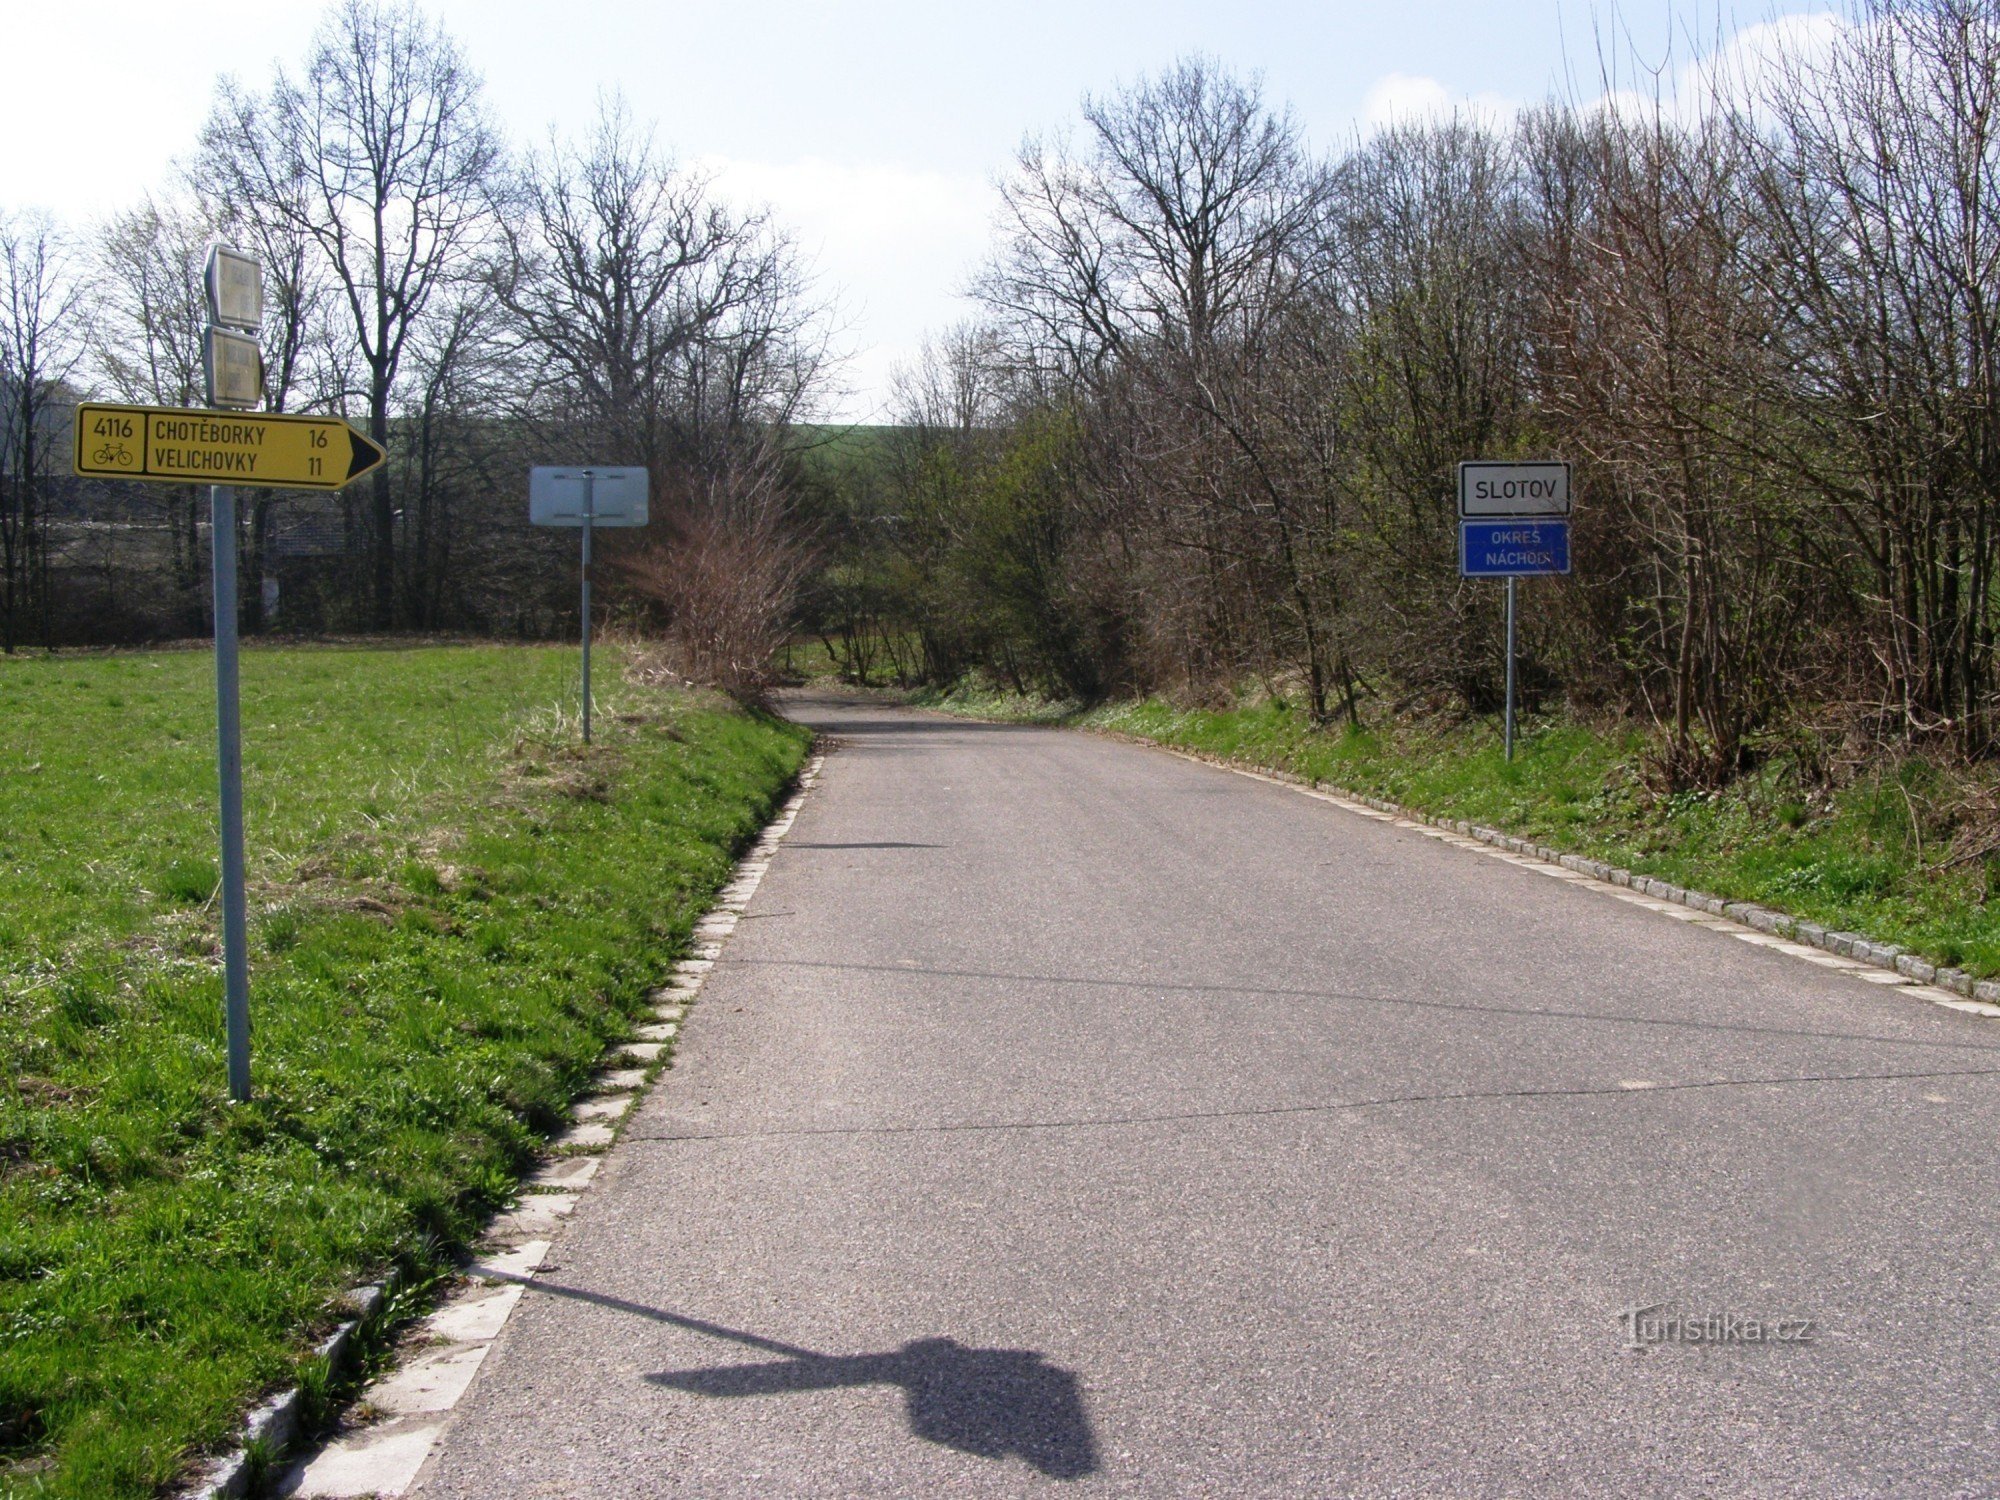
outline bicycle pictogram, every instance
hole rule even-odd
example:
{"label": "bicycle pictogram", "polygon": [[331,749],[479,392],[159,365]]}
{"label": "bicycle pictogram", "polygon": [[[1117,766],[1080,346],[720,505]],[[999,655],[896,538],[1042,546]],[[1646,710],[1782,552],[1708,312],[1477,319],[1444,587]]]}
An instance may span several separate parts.
{"label": "bicycle pictogram", "polygon": [[106,443],[97,448],[92,455],[92,462],[101,465],[127,465],[132,461],[129,449],[124,445]]}

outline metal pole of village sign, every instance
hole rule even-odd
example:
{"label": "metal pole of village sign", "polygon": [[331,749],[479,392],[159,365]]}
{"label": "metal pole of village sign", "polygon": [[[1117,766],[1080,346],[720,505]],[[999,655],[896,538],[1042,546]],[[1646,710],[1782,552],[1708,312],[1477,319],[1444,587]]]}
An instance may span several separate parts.
{"label": "metal pole of village sign", "polygon": [[1506,654],[1505,673],[1504,744],[1505,759],[1511,763],[1514,753],[1516,634],[1516,595],[1517,575],[1509,574],[1506,579],[1505,612]]}
{"label": "metal pole of village sign", "polygon": [[1569,573],[1570,466],[1563,461],[1526,463],[1467,461],[1458,465],[1458,505],[1460,537],[1460,576],[1505,578],[1505,685],[1503,739],[1505,759],[1513,761],[1516,735],[1517,622],[1517,582],[1520,577]]}

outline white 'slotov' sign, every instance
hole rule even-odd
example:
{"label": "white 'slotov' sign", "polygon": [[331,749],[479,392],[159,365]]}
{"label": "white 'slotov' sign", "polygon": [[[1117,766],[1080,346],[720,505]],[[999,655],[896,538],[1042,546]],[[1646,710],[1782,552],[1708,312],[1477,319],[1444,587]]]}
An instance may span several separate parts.
{"label": "white 'slotov' sign", "polygon": [[1561,518],[1571,515],[1571,465],[1562,461],[1519,463],[1514,462],[1464,461],[1458,465],[1458,512],[1461,519]]}

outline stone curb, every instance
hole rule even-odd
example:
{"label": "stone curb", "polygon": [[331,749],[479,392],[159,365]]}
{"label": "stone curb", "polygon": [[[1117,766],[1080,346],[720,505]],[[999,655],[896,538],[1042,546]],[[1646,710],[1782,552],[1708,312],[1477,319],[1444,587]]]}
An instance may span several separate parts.
{"label": "stone curb", "polygon": [[1895,945],[1871,941],[1862,934],[1835,930],[1755,903],[1727,901],[1601,861],[1561,851],[1478,824],[1420,812],[1390,801],[1246,760],[1189,749],[1125,731],[1091,728],[1090,732],[1162,750],[1211,765],[1243,771],[1312,790],[1328,792],[1387,815],[1451,832],[1517,855],[1554,864],[1583,876],[1713,916],[1726,918],[1765,933],[1898,974],[1918,984],[1936,986],[1985,1007],[2000,1007],[2000,980],[1977,980],[1966,970],[1935,965]]}
{"label": "stone curb", "polygon": [[[572,1127],[547,1141],[550,1162],[522,1180],[521,1202],[494,1217],[473,1253],[459,1267],[467,1286],[444,1300],[422,1322],[441,1325],[464,1312],[461,1303],[501,1287],[515,1290],[532,1277],[548,1247],[546,1236],[565,1218],[596,1173],[597,1155],[609,1148],[632,1107],[666,1065],[687,1003],[691,1002],[821,769],[825,753],[814,750],[752,846],[741,855],[712,907],[695,922],[686,956],[673,965],[668,982],[653,992],[650,1020],[634,1031],[639,1041],[616,1043],[603,1055],[594,1082],[571,1107]],[[272,1489],[288,1496],[299,1492],[307,1464],[291,1453],[304,1409],[304,1391],[295,1385],[254,1408],[246,1418],[236,1447],[182,1493],[188,1500],[240,1500]],[[345,1300],[353,1314],[314,1350],[336,1373],[346,1373],[358,1355],[357,1338],[383,1311],[403,1283],[393,1268],[381,1284],[358,1287]],[[500,1328],[497,1323],[479,1337],[455,1340],[444,1354],[470,1353],[459,1365],[452,1399],[461,1394]],[[355,1399],[362,1403],[407,1372],[392,1369]],[[401,1485],[388,1485],[372,1492],[400,1495]],[[441,1411],[422,1427],[434,1434]],[[439,1362],[428,1350],[417,1366]],[[430,1449],[427,1440],[417,1453],[418,1464]]]}
{"label": "stone curb", "polygon": [[[249,1495],[265,1467],[283,1456],[295,1439],[304,1405],[304,1391],[295,1385],[254,1408],[245,1421],[237,1448],[216,1462],[189,1493],[191,1500],[239,1500]],[[332,1373],[345,1373],[356,1356],[355,1341],[364,1328],[378,1317],[403,1282],[400,1274],[393,1267],[381,1283],[360,1287],[351,1292],[345,1302],[353,1314],[315,1348],[315,1357],[325,1362]]]}

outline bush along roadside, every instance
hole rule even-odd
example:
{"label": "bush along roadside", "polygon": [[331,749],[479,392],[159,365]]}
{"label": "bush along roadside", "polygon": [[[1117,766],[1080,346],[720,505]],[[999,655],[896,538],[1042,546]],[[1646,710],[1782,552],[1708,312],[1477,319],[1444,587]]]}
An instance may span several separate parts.
{"label": "bush along roadside", "polygon": [[264,892],[254,958],[255,1100],[239,1108],[222,1102],[219,981],[211,964],[136,965],[121,993],[54,1000],[91,1011],[62,1021],[70,1062],[29,1098],[17,1090],[0,1119],[0,1493],[113,1498],[161,1493],[238,1436],[243,1411],[274,1389],[323,1386],[321,1341],[347,1317],[351,1289],[394,1272],[405,1287],[433,1279],[513,1190],[612,1042],[625,1037],[745,841],[760,827],[806,754],[804,730],[724,703],[626,685],[593,751],[572,748],[561,724],[513,726],[491,779],[425,810],[433,826],[418,843],[346,834],[285,893]]}
{"label": "bush along roadside", "polygon": [[949,692],[917,694],[912,701],[956,712],[1109,732],[1289,776],[1442,820],[1493,830],[1548,852],[1626,870],[1667,890],[1756,905],[1778,916],[1788,935],[1912,974],[1985,1001],[2000,999],[2000,899],[2000,822],[1977,775],[1914,756],[1865,766],[1834,786],[1780,754],[1720,791],[1655,795],[1643,771],[1651,740],[1639,729],[1537,719],[1524,727],[1513,763],[1504,760],[1497,728],[1490,720],[1393,719],[1354,728],[1315,728],[1298,708],[1270,699],[1221,710],[1188,709],[1155,699],[1085,708],[961,686]]}

